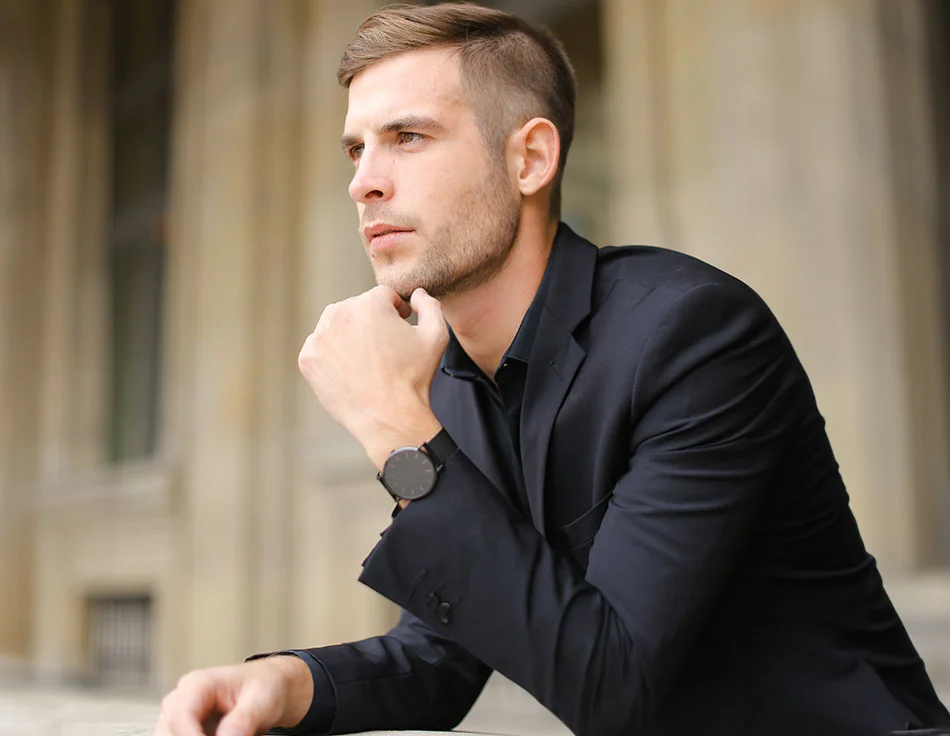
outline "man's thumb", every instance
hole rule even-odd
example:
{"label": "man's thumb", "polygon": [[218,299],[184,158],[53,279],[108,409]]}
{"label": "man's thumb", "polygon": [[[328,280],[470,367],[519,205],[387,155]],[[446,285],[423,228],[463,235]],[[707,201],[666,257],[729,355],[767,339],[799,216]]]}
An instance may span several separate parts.
{"label": "man's thumb", "polygon": [[410,298],[410,304],[418,318],[417,325],[425,331],[444,331],[444,319],[440,302],[429,295],[422,287],[414,290]]}

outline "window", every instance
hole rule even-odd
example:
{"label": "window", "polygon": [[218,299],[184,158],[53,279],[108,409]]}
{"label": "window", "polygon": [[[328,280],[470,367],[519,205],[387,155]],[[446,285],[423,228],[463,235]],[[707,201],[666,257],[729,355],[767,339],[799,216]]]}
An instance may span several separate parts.
{"label": "window", "polygon": [[111,283],[111,412],[110,453],[113,461],[150,455],[155,451],[159,402],[168,169],[169,165],[172,94],[172,41],[174,22],[174,3],[164,0],[113,1],[111,5],[111,34],[112,52],[111,103],[112,196],[108,254]]}

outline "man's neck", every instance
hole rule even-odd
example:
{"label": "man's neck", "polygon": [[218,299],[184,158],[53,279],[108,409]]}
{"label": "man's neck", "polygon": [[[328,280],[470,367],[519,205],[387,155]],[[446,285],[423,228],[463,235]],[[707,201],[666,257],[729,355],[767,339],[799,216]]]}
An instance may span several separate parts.
{"label": "man's neck", "polygon": [[533,224],[524,218],[508,258],[502,269],[487,282],[463,294],[445,298],[442,302],[444,314],[462,348],[488,377],[492,377],[502,357],[516,335],[522,321],[536,294],[545,271],[558,225],[557,220]]}

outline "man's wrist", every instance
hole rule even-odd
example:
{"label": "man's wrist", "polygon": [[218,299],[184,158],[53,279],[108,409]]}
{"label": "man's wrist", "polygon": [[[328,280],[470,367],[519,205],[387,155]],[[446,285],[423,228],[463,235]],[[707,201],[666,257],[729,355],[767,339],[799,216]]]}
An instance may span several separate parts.
{"label": "man's wrist", "polygon": [[399,428],[380,429],[370,434],[364,445],[365,451],[377,469],[381,470],[392,451],[401,447],[418,447],[435,437],[443,428],[432,412],[427,410],[415,419],[401,424]]}
{"label": "man's wrist", "polygon": [[284,692],[288,695],[284,711],[277,725],[282,728],[292,728],[301,723],[308,712],[313,701],[314,685],[310,667],[302,658],[291,652],[281,652],[270,657],[266,660],[277,667],[284,682]]}

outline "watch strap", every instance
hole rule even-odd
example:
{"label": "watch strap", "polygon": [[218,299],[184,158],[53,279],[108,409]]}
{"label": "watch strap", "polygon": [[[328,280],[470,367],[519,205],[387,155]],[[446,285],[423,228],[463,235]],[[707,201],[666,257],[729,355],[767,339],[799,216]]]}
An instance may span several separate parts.
{"label": "watch strap", "polygon": [[458,451],[458,446],[451,437],[446,429],[443,428],[430,440],[424,444],[424,451],[431,457],[435,464],[437,472],[441,470],[447,460]]}

